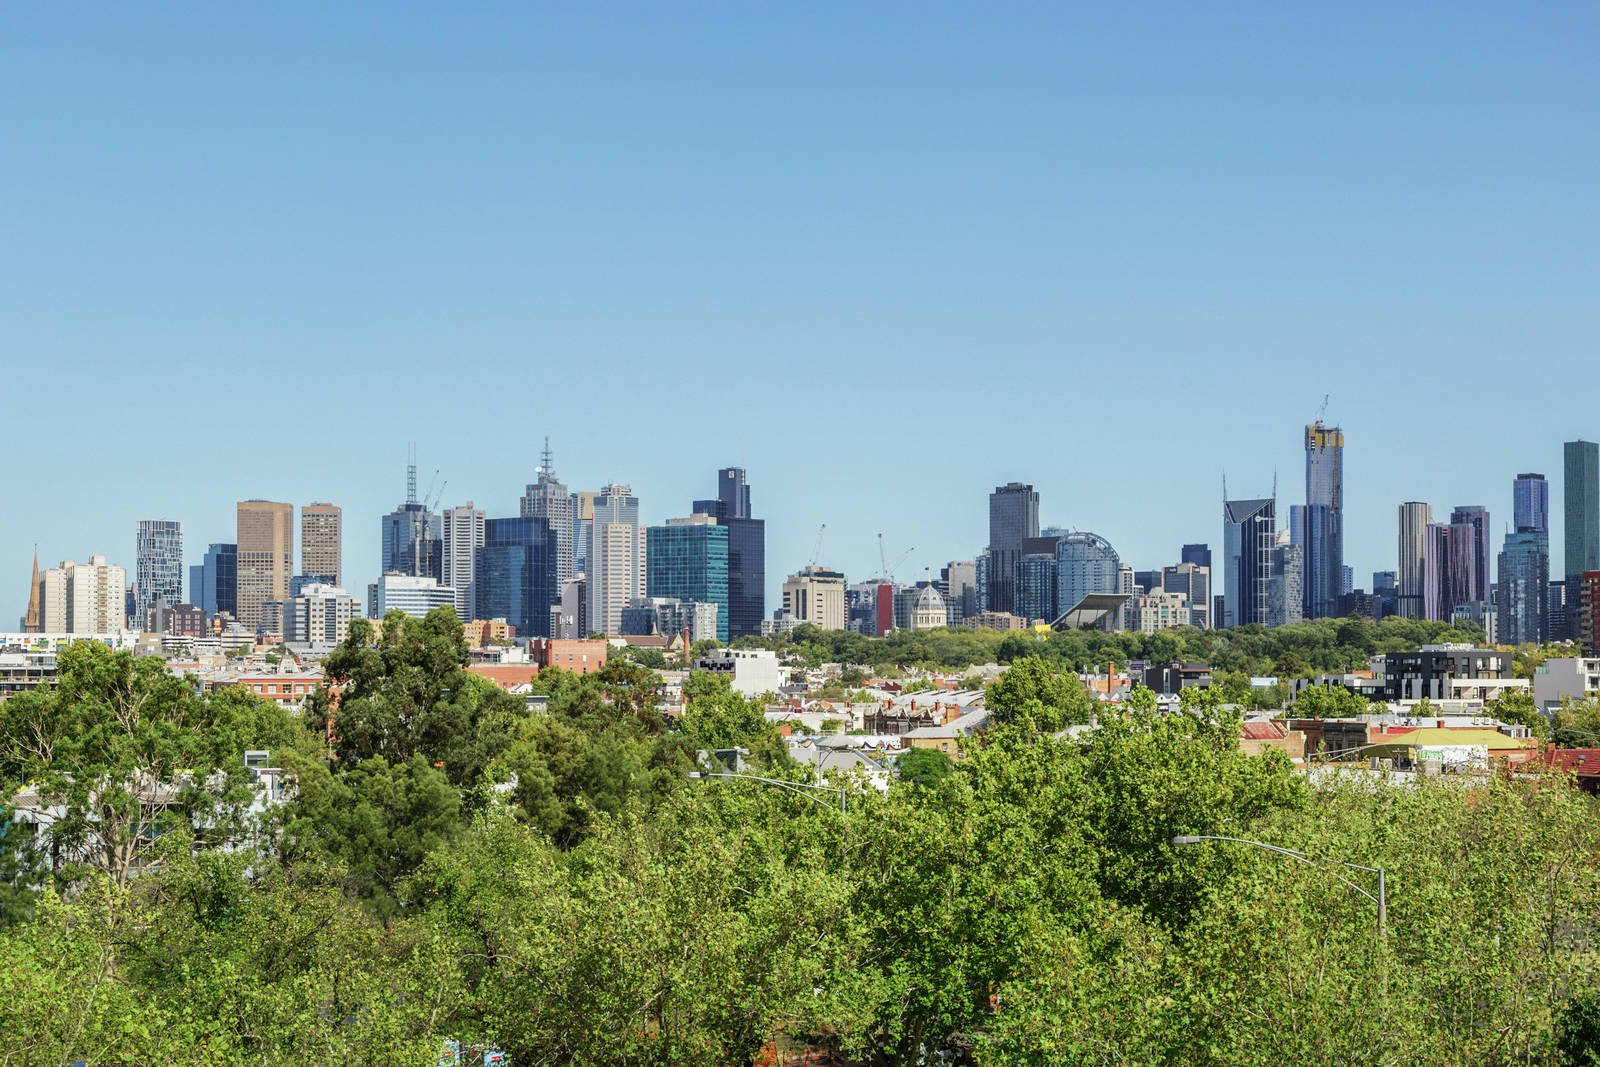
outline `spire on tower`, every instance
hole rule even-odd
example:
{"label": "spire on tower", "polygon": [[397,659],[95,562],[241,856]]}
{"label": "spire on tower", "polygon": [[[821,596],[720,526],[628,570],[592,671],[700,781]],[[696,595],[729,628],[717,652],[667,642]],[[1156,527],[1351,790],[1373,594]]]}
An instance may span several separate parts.
{"label": "spire on tower", "polygon": [[38,633],[42,631],[40,592],[40,584],[37,546],[35,545],[33,560],[32,577],[27,611],[22,621],[22,628],[25,633]]}
{"label": "spire on tower", "polygon": [[553,477],[553,459],[548,434],[544,439],[544,446],[541,455],[541,464],[539,469],[539,473]]}

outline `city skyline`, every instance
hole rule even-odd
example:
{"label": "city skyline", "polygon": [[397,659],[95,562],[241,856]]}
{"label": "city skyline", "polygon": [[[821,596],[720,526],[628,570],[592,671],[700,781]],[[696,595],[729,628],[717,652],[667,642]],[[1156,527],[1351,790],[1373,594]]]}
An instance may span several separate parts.
{"label": "city skyline", "polygon": [[[1134,506],[1152,513],[1142,524],[1131,520],[1117,521],[1115,508],[1108,509],[1105,521],[1092,517],[1082,523],[1062,522],[1041,477],[1029,483],[1040,496],[1038,511],[1041,527],[1092,531],[1107,538],[1125,562],[1144,569],[1165,567],[1178,561],[1182,542],[1208,543],[1216,554],[1222,534],[1215,519],[1208,525],[1174,513],[1170,516],[1132,498]],[[895,575],[906,584],[937,576],[939,568],[952,561],[975,558],[987,543],[987,497],[998,487],[1020,479],[1020,475],[977,490],[977,503],[953,498],[939,509],[923,508],[922,515],[931,522],[923,530],[937,529],[947,519],[949,528],[982,527],[974,537],[962,543],[951,542],[948,551],[922,547],[915,530],[884,532],[887,543],[916,549]],[[1553,443],[1554,461],[1543,469],[1527,464],[1511,464],[1517,473],[1507,476],[1498,492],[1499,504],[1489,503],[1491,555],[1498,555],[1504,534],[1514,531],[1513,483],[1518,475],[1536,473],[1545,476],[1546,520],[1551,580],[1564,574],[1564,456],[1567,442]],[[769,487],[758,473],[750,477],[758,490],[757,517],[766,521],[766,572],[764,585],[769,618],[773,607],[781,603],[782,582],[809,563],[808,532],[766,509],[780,507],[788,495],[778,486]],[[372,514],[364,514],[334,498],[333,506],[342,508],[344,586],[361,598],[368,582],[376,581],[381,572],[379,519],[395,510],[392,502]],[[849,500],[841,499],[834,511],[824,513],[829,527],[820,562],[844,573],[852,583],[878,577],[876,530],[871,530],[866,547],[834,551],[835,529],[869,531],[873,523],[853,515]],[[236,502],[248,498],[241,496],[221,500],[221,509],[228,514],[227,530],[203,530],[185,515],[175,516],[184,528],[184,601],[194,603],[190,570],[202,561],[210,544],[230,542],[234,535]],[[125,552],[116,551],[114,535],[82,542],[88,535],[80,536],[67,551],[55,552],[41,540],[37,545],[42,566],[99,553],[125,568],[132,583],[137,555],[134,535],[140,518],[130,521]],[[657,493],[637,490],[640,527],[664,524],[668,519],[690,514],[692,504],[704,493],[695,493],[716,470],[692,471],[683,479],[691,488],[683,499],[659,502]],[[1371,567],[1361,555],[1352,564],[1356,588],[1367,589],[1374,571],[1394,570],[1399,566],[1395,545],[1398,533],[1397,508],[1403,501],[1389,503],[1387,516],[1376,520],[1380,529],[1387,520],[1387,535],[1376,539],[1388,543],[1388,558],[1381,558],[1382,548],[1372,550]],[[527,483],[514,483],[497,487],[498,505],[485,505],[479,497],[470,498],[491,518],[517,516]],[[395,499],[405,491],[403,455],[394,477],[355,478],[371,499]],[[27,577],[36,543],[29,541],[20,560],[23,575],[0,581],[0,586],[17,589],[14,599],[25,606],[28,595]],[[1278,529],[1288,529],[1288,511],[1302,487],[1279,478],[1277,486]],[[1369,545],[1373,542],[1371,523],[1345,521],[1346,544],[1354,527],[1356,544]],[[294,530],[300,530],[300,509],[333,498],[333,493],[298,501],[282,494],[275,497],[295,505]],[[468,501],[457,501],[446,471],[438,475],[446,490],[433,515]],[[1417,498],[1433,505],[1434,516],[1445,516],[1464,503],[1439,497]],[[1193,528],[1193,538],[1163,537],[1160,533],[1168,521],[1174,530]],[[1221,593],[1225,566],[1220,556],[1213,567],[1215,589]],[[153,502],[147,507],[136,503],[130,506],[139,513],[164,510]],[[1154,545],[1155,556],[1134,548],[1124,550],[1123,545]],[[1494,501],[1497,491],[1491,486],[1480,496]],[[535,460],[528,481],[536,479],[539,459]],[[1216,492],[1206,506],[1215,514]],[[1248,494],[1231,489],[1230,496],[1241,499]],[[581,486],[570,488],[574,495],[583,491]],[[427,467],[422,454],[418,469]],[[589,493],[604,488],[608,480]],[[426,483],[426,471],[418,476]],[[1271,484],[1263,499],[1271,495]]]}
{"label": "city skyline", "polygon": [[[1600,437],[1578,405],[1539,404],[1586,374],[1600,326],[1592,196],[1600,143],[1581,136],[1597,86],[1592,9],[1336,11],[1278,8],[986,12],[917,11],[911,40],[902,10],[821,5],[726,18],[704,11],[500,11],[438,29],[413,11],[376,21],[320,12],[307,53],[308,20],[114,10],[17,12],[0,47],[0,88],[16,104],[3,187],[13,211],[0,273],[0,319],[11,395],[44,398],[13,413],[24,456],[9,484],[17,518],[0,525],[0,595],[20,604],[34,543],[47,564],[100,551],[131,568],[135,522],[165,516],[184,522],[186,558],[230,536],[233,500],[332,501],[344,508],[347,585],[376,577],[368,528],[397,503],[407,441],[451,483],[444,501],[513,517],[548,434],[569,490],[630,482],[656,523],[706,495],[706,471],[749,469],[767,522],[767,603],[828,523],[827,563],[853,577],[875,573],[880,530],[914,576],[983,549],[982,497],[1012,479],[1038,488],[1043,522],[1097,531],[1143,568],[1171,561],[1182,542],[1214,542],[1220,476],[1243,498],[1266,496],[1277,475],[1280,514],[1300,500],[1301,434],[1322,401],[1345,432],[1343,553],[1362,586],[1392,561],[1398,503],[1485,504],[1500,542],[1515,473],[1561,474],[1563,441]],[[1499,385],[1515,374],[1538,423],[1511,427]],[[1143,432],[1132,398],[1183,420],[1181,432]],[[244,404],[274,412],[271,438],[244,430]],[[172,420],[137,419],[137,397],[158,397]],[[803,423],[786,403],[802,381],[809,402]],[[82,434],[60,431],[65,396]]]}

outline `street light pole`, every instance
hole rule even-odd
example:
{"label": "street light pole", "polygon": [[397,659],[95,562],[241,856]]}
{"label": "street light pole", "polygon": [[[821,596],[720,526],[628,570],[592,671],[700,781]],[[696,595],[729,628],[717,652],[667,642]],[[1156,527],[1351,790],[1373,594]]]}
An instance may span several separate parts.
{"label": "street light pole", "polygon": [[1337,879],[1373,902],[1377,908],[1377,924],[1380,935],[1385,935],[1387,926],[1386,873],[1384,868],[1367,866],[1329,858],[1318,859],[1297,851],[1253,840],[1234,837],[1213,835],[1181,835],[1171,838],[1173,846],[1192,846],[1207,841],[1219,841],[1248,845],[1291,858],[1312,866],[1333,863],[1352,869],[1377,874],[1377,896],[1339,874],[1332,872]]}
{"label": "street light pole", "polygon": [[839,811],[843,814],[847,814],[847,789],[843,784],[838,787],[791,782],[759,776],[738,773],[693,771],[688,773],[687,777],[694,780],[711,778],[748,780],[762,783],[797,793],[825,806],[831,807],[831,802],[826,802],[814,794],[821,792],[831,794],[837,792],[839,799]]}

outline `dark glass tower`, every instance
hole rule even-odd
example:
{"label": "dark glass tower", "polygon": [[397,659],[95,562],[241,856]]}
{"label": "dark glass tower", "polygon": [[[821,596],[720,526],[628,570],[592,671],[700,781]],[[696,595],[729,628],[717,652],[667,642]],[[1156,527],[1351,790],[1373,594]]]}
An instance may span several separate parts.
{"label": "dark glass tower", "polygon": [[1275,500],[1269,499],[1224,501],[1224,561],[1226,569],[1222,627],[1227,628],[1251,624],[1266,625],[1268,620],[1274,549],[1277,538]]}
{"label": "dark glass tower", "polygon": [[518,636],[549,637],[551,609],[559,598],[557,583],[557,541],[547,518],[529,517],[489,519],[484,523],[484,544],[478,548],[475,570],[476,617],[483,619],[505,618],[516,629]]}
{"label": "dark glass tower", "polygon": [[728,633],[730,638],[759,634],[765,611],[764,521],[751,515],[750,493],[744,468],[731,467],[719,470],[717,499],[694,501],[694,513],[714,516],[718,524],[728,528]]}
{"label": "dark glass tower", "polygon": [[1564,573],[1568,608],[1566,634],[1556,636],[1577,637],[1579,612],[1570,607],[1576,602],[1584,572],[1600,570],[1600,444],[1579,440],[1564,444]]}
{"label": "dark glass tower", "polygon": [[1038,506],[1040,497],[1031,485],[1013,482],[996,488],[989,496],[989,569],[988,610],[1014,613],[1017,607],[1016,568],[1021,559],[1023,540],[1039,536]]}

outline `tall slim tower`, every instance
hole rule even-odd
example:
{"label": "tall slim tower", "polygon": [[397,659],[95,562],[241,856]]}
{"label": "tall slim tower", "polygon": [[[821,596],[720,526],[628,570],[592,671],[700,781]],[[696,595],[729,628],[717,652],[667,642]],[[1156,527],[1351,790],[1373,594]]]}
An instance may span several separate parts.
{"label": "tall slim tower", "polygon": [[183,602],[183,544],[181,523],[171,520],[142,520],[137,523],[134,596],[135,612],[134,627],[142,629],[148,625],[150,609],[158,600],[170,608]]}
{"label": "tall slim tower", "polygon": [[988,605],[991,611],[1014,612],[1016,605],[1015,569],[1021,560],[1022,540],[1039,536],[1038,506],[1040,497],[1032,485],[1012,482],[995,488],[989,497],[989,569]]}
{"label": "tall slim tower", "polygon": [[1565,533],[1564,574],[1568,606],[1566,636],[1577,638],[1579,612],[1569,606],[1576,604],[1584,572],[1600,570],[1600,444],[1579,440],[1564,444],[1564,519]]}
{"label": "tall slim tower", "polygon": [[1399,509],[1398,565],[1397,581],[1400,615],[1405,618],[1420,619],[1425,618],[1426,598],[1426,576],[1425,563],[1427,555],[1428,528],[1432,521],[1432,504],[1413,501],[1403,503]]}
{"label": "tall slim tower", "polygon": [[536,482],[528,485],[522,498],[520,517],[545,519],[549,522],[555,541],[555,560],[557,589],[574,575],[573,501],[567,487],[554,476],[552,453],[546,436]]}
{"label": "tall slim tower", "polygon": [[1227,628],[1252,624],[1267,625],[1271,617],[1272,579],[1277,536],[1275,498],[1231,501],[1224,500],[1223,550],[1225,571],[1222,627]]}
{"label": "tall slim tower", "polygon": [[247,628],[260,629],[263,617],[263,605],[269,601],[283,601],[289,598],[294,555],[293,505],[289,503],[252,500],[237,503],[237,534],[236,607],[238,621]]}
{"label": "tall slim tower", "polygon": [[442,514],[442,584],[455,589],[455,609],[458,617],[464,622],[477,618],[477,570],[478,552],[485,544],[486,515],[482,509],[476,509],[471,500],[463,505],[446,509]]}
{"label": "tall slim tower", "polygon": [[300,573],[325,584],[342,586],[342,509],[332,503],[321,502],[301,506],[301,564]]}
{"label": "tall slim tower", "polygon": [[1306,505],[1303,522],[1304,577],[1302,590],[1306,618],[1338,617],[1341,613],[1343,553],[1342,548],[1342,460],[1344,438],[1340,427],[1328,427],[1320,419],[1305,427],[1306,481]]}
{"label": "tall slim tower", "polygon": [[613,483],[604,487],[595,497],[587,552],[588,566],[589,621],[594,630],[609,635],[621,634],[621,610],[634,599],[644,595],[646,576],[646,533],[639,523],[639,502],[629,486]]}
{"label": "tall slim tower", "polygon": [[718,524],[729,529],[729,583],[728,632],[732,638],[758,634],[765,615],[765,522],[753,516],[746,471],[739,467],[728,467],[718,471],[718,491],[716,499],[694,501],[693,513],[713,516]]}

